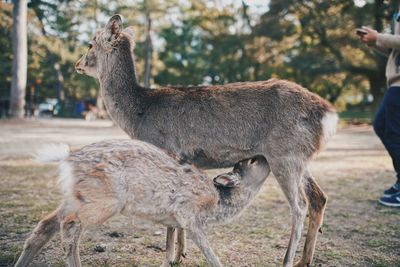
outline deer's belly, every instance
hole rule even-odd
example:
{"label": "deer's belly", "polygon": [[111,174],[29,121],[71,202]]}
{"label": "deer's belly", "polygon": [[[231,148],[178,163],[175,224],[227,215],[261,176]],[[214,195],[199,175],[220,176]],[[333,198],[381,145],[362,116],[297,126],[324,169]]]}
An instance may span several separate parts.
{"label": "deer's belly", "polygon": [[215,147],[211,148],[205,147],[202,148],[198,147],[189,153],[181,152],[180,155],[182,159],[192,162],[198,166],[202,168],[226,168],[231,167],[240,160],[257,155],[253,150],[239,150],[231,148],[221,148]]}
{"label": "deer's belly", "polygon": [[158,134],[154,134],[150,131],[146,134],[141,134],[137,135],[137,138],[144,141],[149,142],[181,157],[183,161],[189,161],[201,168],[226,168],[231,167],[240,160],[257,155],[256,151],[260,150],[256,145],[252,146],[248,144],[242,144],[237,139],[227,138],[222,143],[214,138],[210,137],[206,139],[204,136],[200,138],[193,133],[186,136],[175,135],[171,133]]}

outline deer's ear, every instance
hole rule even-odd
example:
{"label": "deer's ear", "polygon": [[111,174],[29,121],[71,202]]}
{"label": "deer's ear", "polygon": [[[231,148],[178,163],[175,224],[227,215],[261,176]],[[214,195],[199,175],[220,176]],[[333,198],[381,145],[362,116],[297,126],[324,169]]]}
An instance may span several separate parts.
{"label": "deer's ear", "polygon": [[118,14],[114,15],[109,19],[109,20],[105,28],[105,32],[106,32],[108,38],[110,39],[113,37],[114,37],[119,34],[122,30],[123,29],[122,24],[122,16]]}
{"label": "deer's ear", "polygon": [[219,175],[213,179],[213,182],[215,186],[225,188],[233,188],[239,185],[240,184],[240,180],[238,178],[236,173],[225,173],[227,174],[223,174]]}

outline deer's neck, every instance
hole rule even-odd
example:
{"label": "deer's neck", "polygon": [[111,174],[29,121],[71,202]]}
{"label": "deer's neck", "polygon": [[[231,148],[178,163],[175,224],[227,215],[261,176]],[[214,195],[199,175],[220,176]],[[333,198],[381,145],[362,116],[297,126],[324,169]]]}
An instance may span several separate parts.
{"label": "deer's neck", "polygon": [[102,96],[108,111],[113,120],[133,138],[135,129],[140,122],[142,112],[144,108],[141,101],[145,89],[140,86],[137,82],[133,53],[129,46],[124,49],[115,50],[103,55],[101,62],[98,69],[99,73]]}
{"label": "deer's neck", "polygon": [[125,94],[132,95],[132,96],[139,92],[142,88],[140,86],[137,81],[133,50],[127,45],[125,46],[121,46],[118,50],[114,49],[107,53],[102,54],[100,57],[101,58],[98,70],[101,84],[106,93],[115,94],[119,92],[117,89],[122,90]]}

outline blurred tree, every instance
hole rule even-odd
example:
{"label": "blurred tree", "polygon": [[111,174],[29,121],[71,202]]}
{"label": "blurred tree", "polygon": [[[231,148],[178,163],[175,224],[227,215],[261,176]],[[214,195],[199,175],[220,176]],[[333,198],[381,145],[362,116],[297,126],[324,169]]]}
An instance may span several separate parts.
{"label": "blurred tree", "polygon": [[13,0],[14,7],[13,10],[13,28],[12,35],[13,53],[12,76],[10,106],[10,116],[17,118],[23,118],[25,105],[25,96],[27,77],[27,4],[26,0]]}
{"label": "blurred tree", "polygon": [[[385,76],[384,72],[385,58],[375,53],[361,44],[355,34],[355,29],[363,25],[370,25],[380,31],[384,30],[386,22],[390,20],[391,6],[383,0],[368,1],[363,7],[356,7],[352,1],[342,0],[312,1],[272,0],[269,11],[261,17],[260,23],[255,27],[254,32],[255,36],[264,36],[270,39],[275,47],[285,47],[278,54],[282,62],[282,66],[277,68],[280,77],[291,78],[315,91],[334,102],[338,99],[344,90],[350,90],[357,86],[360,92],[368,90],[373,95],[375,102],[381,98],[383,89],[385,85]],[[365,79],[368,83],[363,82]]]}
{"label": "blurred tree", "polygon": [[[267,11],[263,14],[243,2],[202,0],[179,1],[175,0],[110,0],[79,1],[75,0],[30,0],[28,6],[28,72],[27,76],[28,100],[39,102],[48,97],[56,97],[68,105],[79,99],[99,99],[97,80],[75,73],[74,64],[85,50],[97,27],[103,25],[111,14],[120,13],[125,17],[125,26],[134,26],[135,32],[137,67],[140,81],[147,85],[154,83],[162,85],[173,84],[181,85],[214,84],[250,80],[263,80],[273,77],[284,78],[296,81],[333,102],[341,103],[349,93],[367,96],[371,93],[376,101],[381,97],[385,82],[384,72],[385,58],[378,55],[360,43],[354,33],[355,28],[367,24],[379,30],[388,31],[393,7],[391,2],[380,0],[367,1],[363,7],[355,6],[354,1],[340,0],[317,1],[313,0],[271,0]],[[11,41],[12,5],[1,1],[0,16],[0,87],[8,90],[0,90],[0,104],[3,111],[4,99],[10,98],[12,51]]]}
{"label": "blurred tree", "polygon": [[151,81],[153,77],[154,52],[153,35],[156,35],[155,27],[160,27],[160,25],[170,25],[167,16],[173,14],[176,10],[179,1],[175,0],[138,0],[130,4],[125,3],[119,6],[115,11],[124,15],[127,20],[127,25],[135,25],[138,32],[136,38],[139,52],[138,53],[139,59],[143,60],[143,82],[145,87],[150,87]]}
{"label": "blurred tree", "polygon": [[144,86],[146,87],[150,87],[150,83],[152,64],[153,47],[151,35],[152,33],[152,19],[151,15],[158,6],[154,1],[147,0],[143,0],[143,2],[141,10],[145,15],[146,27],[146,31],[145,35],[146,37],[144,45],[145,52],[144,61]]}
{"label": "blurred tree", "polygon": [[180,85],[195,84],[195,85],[203,83],[203,79],[207,74],[207,63],[204,50],[205,44],[199,33],[196,34],[196,29],[199,25],[199,20],[195,18],[190,18],[183,20],[181,25],[174,24],[169,27],[162,29],[159,36],[165,41],[165,45],[158,55],[163,66],[155,76],[155,82],[158,84]]}
{"label": "blurred tree", "polygon": [[246,46],[249,36],[244,31],[238,22],[242,16],[237,14],[237,10],[233,7],[229,6],[222,8],[207,1],[193,1],[191,5],[181,11],[184,15],[182,20],[173,22],[170,26],[163,28],[160,33],[160,37],[164,40],[165,45],[159,54],[159,59],[163,64],[155,78],[155,82],[161,84],[191,84],[193,85],[205,83],[223,83],[255,79],[250,74],[252,63],[248,55]]}
{"label": "blurred tree", "polygon": [[[12,32],[12,5],[7,3],[0,2],[0,62],[3,62],[0,65],[0,101],[4,102],[8,97],[10,93],[12,74],[12,44],[11,40]],[[6,110],[2,110],[3,113]]]}
{"label": "blurred tree", "polygon": [[[77,1],[55,0],[51,1],[31,0],[29,6],[35,13],[37,23],[33,24],[35,28],[40,28],[40,32],[33,32],[30,36],[30,46],[35,48],[30,54],[30,62],[36,62],[36,64],[30,66],[33,68],[32,72],[37,74],[32,81],[34,83],[38,79],[42,80],[40,86],[36,85],[37,89],[37,96],[40,100],[45,96],[58,98],[62,103],[66,100],[65,104],[72,103],[74,99],[93,99],[97,97],[98,86],[96,81],[90,78],[78,75],[75,72],[74,65],[76,61],[86,48],[85,44],[88,40],[95,30],[97,15],[97,1],[92,5],[93,1],[81,4]],[[68,116],[72,111],[66,111]],[[82,25],[86,25],[81,30]],[[71,106],[66,109],[74,108]]]}

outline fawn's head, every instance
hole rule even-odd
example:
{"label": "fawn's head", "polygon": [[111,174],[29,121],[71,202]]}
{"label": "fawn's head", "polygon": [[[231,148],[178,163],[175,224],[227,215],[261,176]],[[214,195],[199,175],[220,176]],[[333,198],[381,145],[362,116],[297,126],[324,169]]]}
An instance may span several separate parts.
{"label": "fawn's head", "polygon": [[266,160],[263,156],[256,156],[251,158],[242,160],[235,164],[232,172],[228,173],[228,175],[223,174],[218,176],[214,179],[214,184],[217,188],[221,190],[234,191],[239,191],[242,189],[253,191],[258,191],[262,184],[266,179],[270,171],[269,166]]}
{"label": "fawn's head", "polygon": [[235,165],[231,173],[220,175],[214,178],[214,185],[216,188],[219,195],[218,208],[217,208],[213,218],[220,222],[225,221],[234,217],[240,213],[254,198],[259,191],[262,185],[270,173],[270,169],[267,160],[262,156],[256,156],[248,159],[242,160]]}
{"label": "fawn's head", "polygon": [[129,46],[131,51],[133,50],[134,44],[134,33],[132,28],[130,27],[123,29],[122,22],[122,16],[117,14],[112,16],[105,27],[105,28],[97,30],[95,35],[89,45],[87,52],[76,62],[75,67],[76,71],[81,74],[85,74],[94,78],[98,78],[98,74],[97,67],[99,61],[101,61],[101,57],[106,54],[117,53],[120,48],[125,46]]}

